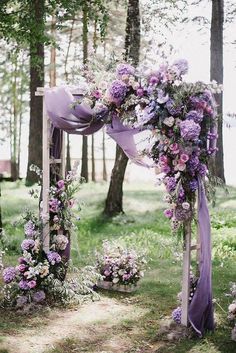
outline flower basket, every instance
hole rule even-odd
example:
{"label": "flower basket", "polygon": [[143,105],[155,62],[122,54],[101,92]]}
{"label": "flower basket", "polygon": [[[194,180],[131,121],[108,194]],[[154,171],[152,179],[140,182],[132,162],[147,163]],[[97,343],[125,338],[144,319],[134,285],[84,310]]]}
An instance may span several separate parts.
{"label": "flower basket", "polygon": [[125,285],[119,284],[113,284],[112,282],[106,281],[100,281],[97,283],[97,287],[102,289],[114,291],[125,293],[131,293],[136,291],[139,287],[139,285],[135,284],[129,284]]}

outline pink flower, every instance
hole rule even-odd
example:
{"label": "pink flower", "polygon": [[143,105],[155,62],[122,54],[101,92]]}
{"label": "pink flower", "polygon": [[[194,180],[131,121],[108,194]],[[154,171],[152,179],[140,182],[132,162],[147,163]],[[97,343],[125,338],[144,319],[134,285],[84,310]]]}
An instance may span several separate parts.
{"label": "pink flower", "polygon": [[179,145],[176,143],[174,143],[169,146],[169,147],[173,154],[178,154],[179,152]]}
{"label": "pink flower", "polygon": [[164,212],[165,217],[170,218],[174,217],[173,216],[173,210],[169,209],[166,209]]}
{"label": "pink flower", "polygon": [[36,284],[36,281],[34,280],[32,280],[27,283],[29,288],[31,288],[29,289],[35,288]]}
{"label": "pink flower", "polygon": [[140,87],[139,87],[136,92],[138,94],[136,95],[140,97],[144,95],[144,90]]}
{"label": "pink flower", "polygon": [[27,268],[25,264],[19,264],[21,265],[17,266],[17,270],[21,271],[19,272],[24,272]]}
{"label": "pink flower", "polygon": [[181,162],[185,163],[189,160],[189,156],[186,154],[184,153],[180,155],[180,158]]}
{"label": "pink flower", "polygon": [[92,92],[92,96],[96,98],[96,99],[100,99],[102,96],[101,92],[99,90],[95,90]]}

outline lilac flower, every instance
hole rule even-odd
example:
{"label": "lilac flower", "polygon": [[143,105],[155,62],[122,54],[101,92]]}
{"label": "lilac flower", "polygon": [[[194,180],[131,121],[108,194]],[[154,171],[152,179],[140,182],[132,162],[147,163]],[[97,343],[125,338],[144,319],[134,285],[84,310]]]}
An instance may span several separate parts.
{"label": "lilac flower", "polygon": [[36,233],[35,228],[35,224],[30,220],[25,224],[24,229],[25,234],[28,238],[32,238],[34,237]]}
{"label": "lilac flower", "polygon": [[173,310],[172,314],[172,318],[177,324],[181,324],[181,316],[182,312],[181,307],[177,307],[177,308]]}
{"label": "lilac flower", "polygon": [[16,271],[14,267],[6,267],[8,268],[4,269],[3,274],[3,279],[6,284],[10,283],[15,279],[16,275]]}
{"label": "lilac flower", "polygon": [[201,123],[203,119],[203,111],[201,110],[193,110],[189,111],[186,115],[186,119],[188,120],[192,120],[196,123]]}
{"label": "lilac flower", "polygon": [[48,261],[53,265],[57,264],[55,263],[60,263],[61,261],[61,257],[57,252],[49,251],[47,254]]}
{"label": "lilac flower", "polygon": [[45,301],[46,296],[44,291],[42,290],[38,290],[40,291],[35,292],[33,296],[33,301],[37,303],[39,303],[43,301],[44,299]]}
{"label": "lilac flower", "polygon": [[182,107],[180,106],[176,106],[174,102],[174,100],[170,99],[166,102],[166,107],[168,111],[171,115],[177,115],[181,114],[182,110]]}
{"label": "lilac flower", "polygon": [[118,106],[121,104],[125,97],[127,92],[127,87],[125,83],[120,80],[116,80],[112,82],[111,85],[108,90],[108,100],[113,103],[114,103]]}
{"label": "lilac flower", "polygon": [[169,177],[166,183],[166,188],[169,193],[174,191],[176,187],[177,184],[176,181],[175,177]]}
{"label": "lilac flower", "polygon": [[65,185],[65,184],[64,180],[59,180],[57,183],[57,185],[60,190],[63,189],[64,189]]}
{"label": "lilac flower", "polygon": [[183,188],[181,187],[180,187],[178,195],[178,201],[180,202],[184,202],[185,198],[185,193]]}
{"label": "lilac flower", "polygon": [[25,290],[29,290],[28,282],[25,280],[21,280],[18,285],[20,289]]}
{"label": "lilac flower", "polygon": [[180,126],[181,137],[185,140],[196,140],[198,137],[200,133],[201,129],[200,125],[196,123],[192,120],[183,120],[185,121],[181,121]]}
{"label": "lilac flower", "polygon": [[127,63],[122,63],[124,64],[120,64],[117,66],[116,73],[118,78],[120,79],[123,77],[121,76],[128,75],[134,75],[135,71],[135,68],[131,65]]}
{"label": "lilac flower", "polygon": [[198,188],[198,181],[195,179],[193,179],[193,180],[189,182],[189,186],[191,191],[193,192],[197,190]]}
{"label": "lilac flower", "polygon": [[27,239],[23,240],[23,241],[21,245],[21,247],[23,251],[26,250],[26,251],[31,249],[34,248],[35,244],[35,241],[32,239]]}
{"label": "lilac flower", "polygon": [[172,68],[174,68],[176,72],[177,75],[180,76],[187,74],[188,70],[188,64],[187,60],[183,59],[181,59],[174,61],[174,63],[172,64]]}

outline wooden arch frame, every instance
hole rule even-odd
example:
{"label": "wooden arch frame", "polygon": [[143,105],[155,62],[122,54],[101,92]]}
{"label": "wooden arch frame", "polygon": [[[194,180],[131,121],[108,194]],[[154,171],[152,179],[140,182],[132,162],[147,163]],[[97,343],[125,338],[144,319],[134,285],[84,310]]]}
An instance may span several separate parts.
{"label": "wooden arch frame", "polygon": [[[36,96],[41,96],[43,100],[43,159],[42,164],[43,168],[42,201],[42,212],[44,216],[43,225],[43,248],[45,252],[49,252],[50,240],[50,232],[48,220],[49,218],[49,199],[50,177],[50,163],[56,163],[61,165],[60,172],[63,178],[65,175],[65,131],[62,135],[62,146],[60,159],[54,160],[50,159],[50,121],[48,117],[45,104],[44,91],[44,87],[38,87],[35,93]],[[184,221],[183,232],[183,262],[182,285],[181,324],[187,327],[189,325],[188,314],[189,305],[190,285],[191,253],[195,249],[197,252],[197,262],[199,265],[200,257],[200,242],[198,233],[197,235],[197,241],[195,245],[191,245],[192,231],[192,224],[191,220]],[[70,91],[74,95],[78,95],[75,89]]]}

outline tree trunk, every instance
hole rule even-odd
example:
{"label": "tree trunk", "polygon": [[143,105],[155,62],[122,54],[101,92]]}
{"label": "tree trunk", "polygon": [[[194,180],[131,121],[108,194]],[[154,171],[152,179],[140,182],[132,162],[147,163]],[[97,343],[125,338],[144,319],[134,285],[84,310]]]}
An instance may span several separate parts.
{"label": "tree trunk", "polygon": [[[115,163],[112,171],[110,183],[108,192],[107,197],[105,203],[104,214],[110,217],[123,212],[123,184],[125,172],[128,161],[128,157],[124,153],[122,149],[117,145],[116,148],[116,154]],[[125,59],[131,61],[133,65],[137,65],[139,61],[140,41],[140,23],[139,4],[139,0],[129,0],[128,4],[126,26],[125,49]]]}
{"label": "tree trunk", "polygon": [[106,161],[106,153],[105,138],[105,132],[103,128],[102,134],[103,132],[102,141],[102,151],[103,167],[103,180],[106,181],[107,181],[107,176]]}
{"label": "tree trunk", "polygon": [[[28,162],[26,182],[27,185],[31,185],[39,180],[35,172],[30,171],[30,165],[34,164],[41,168],[42,168],[42,124],[43,106],[42,101],[39,97],[35,96],[35,92],[38,87],[44,87],[44,46],[41,42],[36,45],[31,43],[30,50],[30,118],[28,154]],[[33,15],[36,21],[44,23],[44,0],[35,0],[32,7]]]}
{"label": "tree trunk", "polygon": [[[224,13],[224,0],[212,0],[212,7],[211,30],[211,37],[210,60],[210,79],[216,81],[220,84],[223,84],[223,35]],[[221,178],[225,183],[224,168],[223,143],[223,97],[222,93],[220,94],[216,94],[215,96],[218,107],[218,113],[219,117],[218,124],[218,141],[217,143],[218,151],[210,167],[212,174]]]}
{"label": "tree trunk", "polygon": [[67,174],[70,170],[71,172],[71,164],[70,149],[70,141],[69,136],[71,135],[67,134],[67,142],[66,157],[66,172]]}
{"label": "tree trunk", "polygon": [[95,150],[94,141],[94,136],[92,133],[91,140],[92,140],[91,143],[92,141],[91,146],[91,158],[92,170],[92,174],[91,178],[93,182],[96,182],[96,178],[95,165],[95,153],[94,148]]}
{"label": "tree trunk", "polygon": [[[84,66],[87,62],[88,54],[88,11],[86,2],[84,3],[83,12],[83,34],[82,38],[83,42],[83,60]],[[87,183],[89,179],[88,174],[88,143],[87,136],[83,136],[82,141],[82,159],[81,172],[81,176]]]}
{"label": "tree trunk", "polygon": [[16,181],[19,177],[18,167],[17,162],[17,150],[18,145],[17,147],[18,138],[17,140],[18,132],[18,105],[17,98],[18,100],[17,93],[17,84],[18,68],[18,64],[17,66],[18,59],[16,56],[17,54],[13,55],[13,72],[12,93],[13,103],[12,101],[13,109],[13,115],[12,119],[13,119],[12,125],[11,136],[12,140],[11,157],[11,177],[13,181]]}

